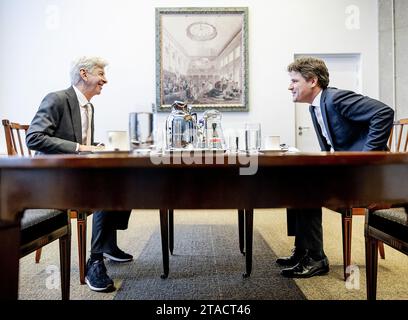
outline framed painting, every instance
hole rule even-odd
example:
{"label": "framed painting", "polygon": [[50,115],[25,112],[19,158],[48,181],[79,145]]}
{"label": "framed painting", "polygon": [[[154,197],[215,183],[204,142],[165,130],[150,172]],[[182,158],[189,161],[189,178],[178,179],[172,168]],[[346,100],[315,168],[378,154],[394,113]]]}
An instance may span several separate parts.
{"label": "framed painting", "polygon": [[174,101],[182,101],[192,106],[193,110],[201,111],[209,109],[216,109],[220,111],[248,111],[248,8],[244,7],[226,8],[156,8],[156,101],[157,111],[169,111]]}

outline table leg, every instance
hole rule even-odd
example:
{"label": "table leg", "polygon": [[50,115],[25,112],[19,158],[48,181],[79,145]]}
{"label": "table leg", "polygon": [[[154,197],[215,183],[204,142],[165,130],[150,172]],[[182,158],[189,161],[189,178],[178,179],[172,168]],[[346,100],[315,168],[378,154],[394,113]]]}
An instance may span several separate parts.
{"label": "table leg", "polygon": [[246,267],[246,271],[243,275],[244,279],[250,276],[252,269],[252,256],[253,234],[253,209],[245,209],[245,247]]}
{"label": "table leg", "polygon": [[168,277],[169,269],[169,259],[168,228],[169,228],[168,223],[168,210],[166,209],[160,209],[160,219],[161,235],[162,249],[163,269],[163,273],[161,276],[162,280]]}
{"label": "table leg", "polygon": [[239,246],[240,252],[244,255],[245,255],[244,246],[244,210],[239,209],[238,212],[238,223],[239,241]]}
{"label": "table leg", "polygon": [[171,255],[173,255],[174,243],[174,211],[173,209],[169,209],[168,211],[169,225],[169,250]]}

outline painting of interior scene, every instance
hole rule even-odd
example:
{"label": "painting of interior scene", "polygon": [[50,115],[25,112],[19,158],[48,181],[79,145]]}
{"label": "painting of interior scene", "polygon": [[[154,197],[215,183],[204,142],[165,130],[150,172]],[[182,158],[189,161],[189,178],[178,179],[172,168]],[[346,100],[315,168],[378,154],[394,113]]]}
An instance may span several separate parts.
{"label": "painting of interior scene", "polygon": [[244,76],[243,31],[244,18],[242,14],[193,13],[189,14],[167,14],[162,16],[161,25],[162,29],[161,60],[162,69],[161,80],[161,105],[170,105],[177,100],[203,107],[207,105],[213,107],[231,105],[243,105]]}

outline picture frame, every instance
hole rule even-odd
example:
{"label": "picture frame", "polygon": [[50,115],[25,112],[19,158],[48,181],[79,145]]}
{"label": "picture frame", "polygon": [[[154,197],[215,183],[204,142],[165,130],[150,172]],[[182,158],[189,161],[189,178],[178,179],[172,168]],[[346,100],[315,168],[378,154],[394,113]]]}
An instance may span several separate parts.
{"label": "picture frame", "polygon": [[200,8],[156,8],[156,111],[161,112],[169,112],[174,101],[182,101],[192,106],[193,111],[202,111],[210,109],[215,109],[221,111],[249,111],[248,94],[248,7]]}

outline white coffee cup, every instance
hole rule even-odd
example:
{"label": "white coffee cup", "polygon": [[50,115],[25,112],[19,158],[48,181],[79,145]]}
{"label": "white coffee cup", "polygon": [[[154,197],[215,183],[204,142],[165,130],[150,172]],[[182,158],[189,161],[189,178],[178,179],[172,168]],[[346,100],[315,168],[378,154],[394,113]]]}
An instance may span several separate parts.
{"label": "white coffee cup", "polygon": [[128,135],[127,131],[107,131],[108,139],[107,149],[118,150],[129,150],[129,142]]}
{"label": "white coffee cup", "polygon": [[264,149],[269,150],[279,150],[280,148],[280,136],[266,136],[264,139]]}

